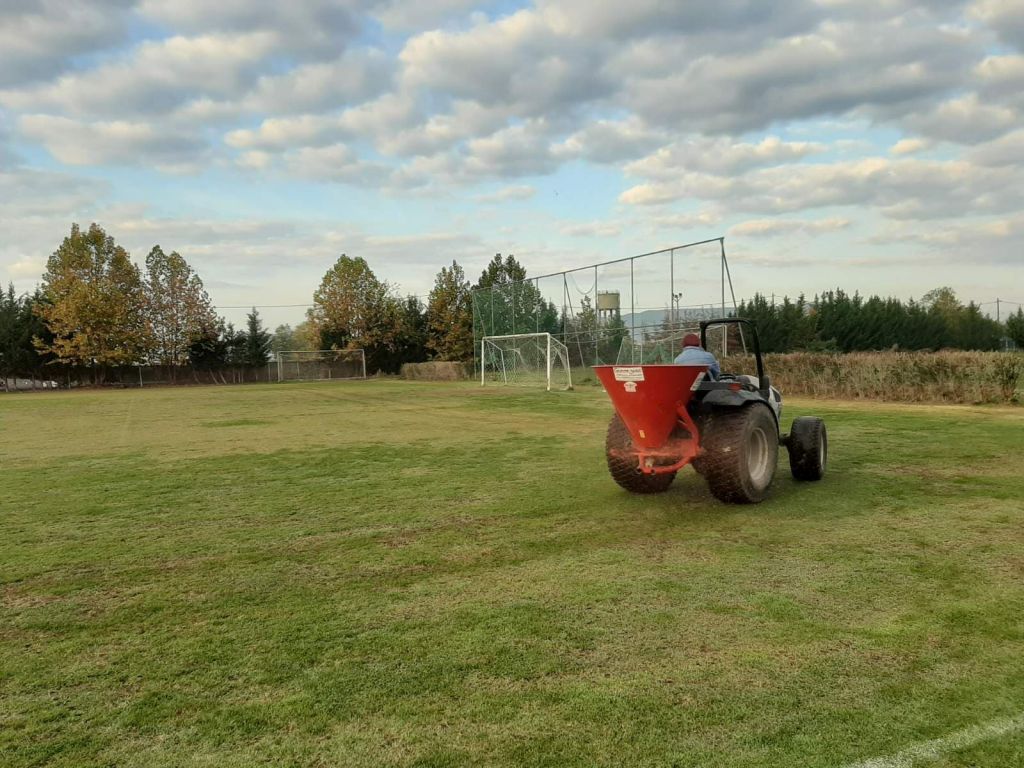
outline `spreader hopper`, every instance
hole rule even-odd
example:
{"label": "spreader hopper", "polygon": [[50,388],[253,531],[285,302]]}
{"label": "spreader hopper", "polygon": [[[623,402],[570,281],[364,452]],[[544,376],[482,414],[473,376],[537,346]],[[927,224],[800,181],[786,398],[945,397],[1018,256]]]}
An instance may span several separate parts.
{"label": "spreader hopper", "polygon": [[655,364],[635,366],[604,365],[593,368],[611,399],[619,418],[629,433],[640,471],[646,474],[673,473],[697,456],[699,449],[697,429],[687,411],[687,405],[704,376],[708,366],[698,365]]}

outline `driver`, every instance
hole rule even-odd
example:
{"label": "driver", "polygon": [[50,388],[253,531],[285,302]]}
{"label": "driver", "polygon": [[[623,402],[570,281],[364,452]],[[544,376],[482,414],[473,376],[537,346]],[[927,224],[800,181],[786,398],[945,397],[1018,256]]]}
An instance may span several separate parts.
{"label": "driver", "polygon": [[708,365],[708,376],[710,380],[717,380],[721,373],[719,364],[714,355],[701,347],[699,335],[690,332],[683,338],[683,350],[674,360],[675,364],[686,365]]}

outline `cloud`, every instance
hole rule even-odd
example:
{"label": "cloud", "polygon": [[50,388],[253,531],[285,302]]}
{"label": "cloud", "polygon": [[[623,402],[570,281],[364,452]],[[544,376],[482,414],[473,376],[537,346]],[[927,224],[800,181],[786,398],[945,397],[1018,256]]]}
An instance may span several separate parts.
{"label": "cloud", "polygon": [[262,62],[274,49],[274,34],[267,32],[255,32],[238,35],[205,35],[197,37],[174,36],[165,40],[144,42],[123,59],[103,64],[87,71],[64,75],[54,83],[25,90],[13,90],[0,94],[0,103],[19,110],[57,112],[80,117],[152,117],[170,112],[188,101],[206,96],[221,99],[235,96],[251,84]]}
{"label": "cloud", "polygon": [[134,0],[20,0],[0,6],[0,87],[22,84],[49,77],[63,70],[72,59],[116,44],[124,39],[127,31],[127,10]]}
{"label": "cloud", "polygon": [[611,238],[618,237],[622,232],[621,228],[617,225],[613,223],[598,221],[580,223],[563,225],[560,229],[560,233],[573,237],[592,237]]}
{"label": "cloud", "polygon": [[317,112],[359,103],[384,91],[389,84],[391,76],[391,63],[379,49],[366,49],[348,53],[333,60],[302,65],[283,73],[261,76],[250,93],[242,101],[242,107],[247,111],[261,113]]}
{"label": "cloud", "polygon": [[1011,166],[1024,167],[1024,130],[1017,130],[992,141],[976,146],[967,156],[970,161],[985,166],[1000,167]]}
{"label": "cloud", "polygon": [[768,136],[756,144],[737,142],[727,137],[697,137],[667,145],[650,155],[625,166],[626,174],[656,179],[670,179],[687,172],[730,173],[740,173],[755,168],[782,164],[822,152],[826,149],[823,144],[811,142],[785,142],[775,136]]}
{"label": "cloud", "polygon": [[517,186],[507,186],[490,193],[479,195],[475,198],[478,202],[485,203],[496,203],[514,200],[526,200],[531,198],[536,194],[536,190],[533,186],[525,185],[519,185]]}
{"label": "cloud", "polygon": [[329,181],[361,185],[381,183],[389,174],[391,169],[381,164],[362,160],[356,151],[344,144],[335,144],[324,147],[306,147],[286,155],[286,167],[294,174],[303,178],[320,181]]}
{"label": "cloud", "polygon": [[411,38],[400,53],[405,87],[438,91],[451,98],[470,99],[485,105],[501,105],[521,118],[547,116],[570,109],[577,104],[611,94],[615,85],[604,75],[602,47],[579,37],[571,38],[558,32],[543,15],[531,10],[522,10],[496,21],[480,23],[463,32],[429,31]]}
{"label": "cloud", "polygon": [[633,187],[620,194],[620,201],[630,205],[655,205],[681,199],[695,199],[715,201],[734,210],[777,214],[834,206],[861,206],[878,209],[887,217],[922,219],[1010,211],[1024,203],[1024,188],[1020,184],[1019,174],[1012,169],[976,166],[964,160],[935,161],[873,157],[841,162],[778,166],[751,171],[741,176],[728,176],[700,173],[683,173],[676,180],[655,181]]}
{"label": "cloud", "polygon": [[891,154],[900,156],[914,154],[928,149],[931,145],[931,141],[920,138],[905,138],[896,142],[890,149]]}
{"label": "cloud", "polygon": [[972,144],[993,138],[1020,124],[1022,116],[1015,110],[997,103],[984,103],[976,92],[939,103],[925,112],[909,116],[904,122],[909,128],[926,136],[940,140]]}
{"label": "cloud", "polygon": [[206,0],[142,0],[138,8],[140,14],[149,19],[186,32],[204,34],[213,32],[230,34],[272,31],[277,39],[279,52],[301,58],[337,55],[362,29],[360,3],[343,0],[304,0],[300,2],[281,2],[277,0],[219,0],[213,4]]}
{"label": "cloud", "polygon": [[971,8],[971,14],[985,23],[994,30],[1002,41],[1009,45],[1024,51],[1024,8],[1018,0],[978,0]]}
{"label": "cloud", "polygon": [[828,218],[817,220],[776,219],[763,219],[749,220],[730,227],[729,234],[737,236],[750,237],[773,237],[796,234],[807,235],[815,235],[835,232],[848,228],[852,222],[848,219],[842,218]]}
{"label": "cloud", "polygon": [[682,125],[705,132],[739,132],[763,129],[777,121],[846,114],[854,110],[882,117],[898,114],[962,84],[978,45],[969,36],[937,24],[935,19],[907,15],[867,21],[831,20],[808,34],[767,42],[748,51],[721,49],[695,58],[686,44],[668,44],[657,52],[660,60],[645,67],[652,52],[627,50],[608,66],[627,84],[622,98],[638,114],[653,125]]}
{"label": "cloud", "polygon": [[666,142],[669,136],[663,131],[652,129],[636,117],[623,120],[599,120],[589,123],[582,129],[568,136],[554,151],[558,154],[569,159],[578,157],[600,163],[614,163],[635,158]]}
{"label": "cloud", "polygon": [[28,115],[21,117],[18,124],[22,133],[44,145],[58,160],[69,165],[140,164],[151,164],[170,172],[191,171],[204,152],[205,142],[195,134],[171,127],[162,130],[152,124],[125,121],[103,122],[82,122],[63,117],[44,115]]}

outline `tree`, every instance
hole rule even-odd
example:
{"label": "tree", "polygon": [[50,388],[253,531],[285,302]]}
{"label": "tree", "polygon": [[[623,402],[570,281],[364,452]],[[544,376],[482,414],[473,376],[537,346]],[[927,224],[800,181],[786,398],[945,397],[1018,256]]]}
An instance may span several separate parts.
{"label": "tree", "polygon": [[368,370],[380,370],[389,364],[391,354],[395,351],[400,319],[399,303],[392,295],[388,284],[378,279],[362,257],[351,258],[343,254],[326,274],[314,295],[314,306],[308,315],[319,331],[321,345],[326,348],[350,349],[361,348],[365,351]]}
{"label": "tree", "polygon": [[314,322],[307,319],[296,326],[294,330],[294,339],[295,345],[294,349],[299,350],[316,350],[320,349],[320,339],[319,332]]}
{"label": "tree", "polygon": [[442,267],[435,279],[435,283],[429,295],[426,313],[427,321],[427,347],[437,359],[447,361],[465,361],[473,356],[473,338],[471,297],[469,284],[460,265],[454,260],[451,267]]}
{"label": "tree", "polygon": [[0,292],[0,388],[7,389],[7,378],[16,377],[21,368],[22,358],[22,351],[20,341],[23,313],[23,301],[21,297],[16,295],[13,284],[9,284],[7,292]]}
{"label": "tree", "polygon": [[394,348],[385,370],[397,372],[404,363],[424,362],[427,358],[427,314],[422,302],[415,296],[408,296],[402,301],[397,303],[398,314]]}
{"label": "tree", "polygon": [[275,328],[272,336],[270,348],[272,352],[276,353],[284,351],[293,351],[298,349],[297,345],[295,330],[288,324],[281,324]]}
{"label": "tree", "polygon": [[84,234],[76,223],[60,246],[49,258],[43,280],[43,302],[36,304],[37,310],[53,335],[52,340],[38,339],[39,350],[52,354],[63,363],[88,366],[93,370],[94,381],[99,382],[106,366],[136,363],[143,359],[151,345],[151,331],[146,316],[146,300],[139,271],[122,248],[95,223]]}
{"label": "tree", "polygon": [[1024,307],[1019,307],[1016,313],[1009,316],[1006,323],[1006,332],[1010,339],[1015,343],[1017,347],[1024,349]]}
{"label": "tree", "polygon": [[553,306],[544,299],[536,284],[528,280],[526,269],[511,254],[504,258],[497,253],[480,276],[472,291],[472,307],[475,332],[482,336],[552,331],[543,327],[541,323],[549,323]]}
{"label": "tree", "polygon": [[242,352],[243,364],[251,366],[263,366],[268,362],[271,342],[271,336],[263,327],[258,311],[253,307],[252,311],[247,314],[247,330],[244,335],[244,348]]}
{"label": "tree", "polygon": [[173,367],[185,364],[188,360],[190,347],[202,331],[214,322],[215,314],[208,295],[201,280],[188,263],[176,251],[168,255],[156,244],[147,256],[145,284],[148,318],[152,329],[154,344],[152,352],[154,361],[171,368],[172,379],[174,375]]}

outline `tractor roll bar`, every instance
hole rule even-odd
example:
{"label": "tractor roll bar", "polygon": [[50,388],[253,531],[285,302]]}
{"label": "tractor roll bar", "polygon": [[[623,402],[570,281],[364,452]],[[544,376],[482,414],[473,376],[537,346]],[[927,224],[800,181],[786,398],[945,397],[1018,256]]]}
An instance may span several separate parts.
{"label": "tractor roll bar", "polygon": [[706,348],[707,327],[719,325],[742,324],[748,327],[752,333],[753,345],[759,389],[766,393],[770,388],[770,382],[765,375],[757,328],[753,321],[743,318],[731,317],[727,318],[718,318],[700,322],[700,338],[702,347]]}

